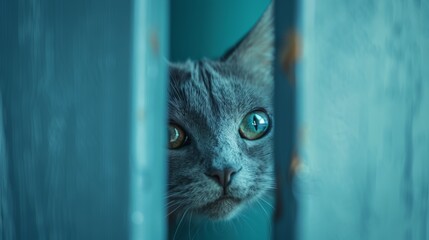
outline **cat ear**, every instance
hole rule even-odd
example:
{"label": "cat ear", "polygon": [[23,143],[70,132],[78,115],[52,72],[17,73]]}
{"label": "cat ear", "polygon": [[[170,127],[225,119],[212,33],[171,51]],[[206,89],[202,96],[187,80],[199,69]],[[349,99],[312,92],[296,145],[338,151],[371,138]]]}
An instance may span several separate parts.
{"label": "cat ear", "polygon": [[243,39],[242,39],[222,57],[222,60],[226,62],[236,64],[240,67],[243,67],[246,71],[250,70],[252,74],[263,75],[266,77],[271,76],[273,59],[274,59],[274,38],[273,15],[273,7],[271,3],[257,23]]}

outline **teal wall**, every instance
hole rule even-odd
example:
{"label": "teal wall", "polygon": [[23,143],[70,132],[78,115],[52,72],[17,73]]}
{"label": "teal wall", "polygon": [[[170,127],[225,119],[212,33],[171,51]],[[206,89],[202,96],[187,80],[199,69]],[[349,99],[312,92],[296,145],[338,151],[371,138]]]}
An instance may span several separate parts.
{"label": "teal wall", "polygon": [[220,56],[230,47],[243,37],[254,24],[264,11],[270,1],[268,0],[236,0],[232,1],[228,0],[171,0],[170,7],[170,58],[174,61],[182,61],[188,59],[197,59],[205,57],[211,58]]}
{"label": "teal wall", "polygon": [[301,134],[301,145],[300,154],[303,165],[298,180],[298,240],[321,239],[377,240],[382,239],[429,239],[429,27],[429,1],[417,1],[381,0],[345,1],[327,0],[322,3],[316,0],[306,0],[302,2],[301,21],[301,31],[303,42],[303,55],[298,78],[299,123],[298,130]]}
{"label": "teal wall", "polygon": [[166,141],[167,66],[165,60],[168,44],[168,0],[138,0],[134,1],[112,0],[43,0],[19,1],[0,1],[0,240],[31,239],[37,240],[56,239],[166,239],[165,194],[167,174],[165,145]]}
{"label": "teal wall", "polygon": [[105,0],[79,0],[73,1],[36,0],[32,1],[0,1],[0,236],[1,240],[28,239],[124,239],[129,238],[129,183],[130,105],[131,25],[130,13],[132,8],[132,1]]}

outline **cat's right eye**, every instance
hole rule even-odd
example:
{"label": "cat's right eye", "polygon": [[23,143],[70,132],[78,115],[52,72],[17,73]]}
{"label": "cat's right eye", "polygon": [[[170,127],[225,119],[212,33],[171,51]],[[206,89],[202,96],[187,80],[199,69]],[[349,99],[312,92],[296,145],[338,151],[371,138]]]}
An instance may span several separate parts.
{"label": "cat's right eye", "polygon": [[269,124],[270,124],[268,115],[263,111],[257,110],[247,114],[242,121],[239,128],[239,132],[242,137],[245,138],[249,140],[255,140],[260,138],[266,134],[269,128]]}
{"label": "cat's right eye", "polygon": [[186,142],[188,138],[185,132],[181,127],[176,124],[170,122],[168,130],[169,136],[169,140],[168,147],[171,149],[176,149],[182,147]]}

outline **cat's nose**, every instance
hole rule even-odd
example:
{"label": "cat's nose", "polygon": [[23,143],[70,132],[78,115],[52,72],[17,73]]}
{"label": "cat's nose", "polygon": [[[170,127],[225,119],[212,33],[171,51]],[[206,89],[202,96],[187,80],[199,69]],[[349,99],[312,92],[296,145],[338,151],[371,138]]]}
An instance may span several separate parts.
{"label": "cat's nose", "polygon": [[239,171],[242,169],[240,168],[241,169],[230,168],[232,167],[228,167],[223,169],[212,168],[208,170],[205,174],[216,182],[221,186],[225,188],[225,187],[229,185],[233,176]]}

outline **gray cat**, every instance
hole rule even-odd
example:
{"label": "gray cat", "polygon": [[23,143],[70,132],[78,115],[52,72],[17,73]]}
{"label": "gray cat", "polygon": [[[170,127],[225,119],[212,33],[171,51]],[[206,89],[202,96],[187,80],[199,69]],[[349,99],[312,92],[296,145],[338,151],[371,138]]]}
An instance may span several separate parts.
{"label": "gray cat", "polygon": [[171,215],[192,213],[215,220],[229,220],[245,206],[264,195],[269,190],[274,188],[273,158],[273,111],[272,96],[274,83],[272,75],[273,45],[274,41],[272,21],[272,10],[270,6],[253,29],[219,60],[209,60],[191,61],[170,65],[169,106],[169,162],[168,209]]}

